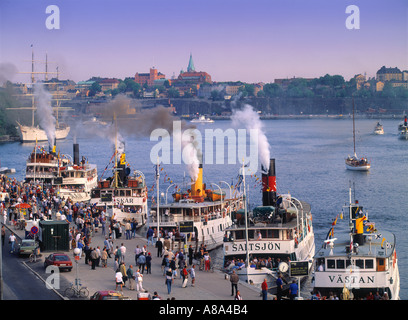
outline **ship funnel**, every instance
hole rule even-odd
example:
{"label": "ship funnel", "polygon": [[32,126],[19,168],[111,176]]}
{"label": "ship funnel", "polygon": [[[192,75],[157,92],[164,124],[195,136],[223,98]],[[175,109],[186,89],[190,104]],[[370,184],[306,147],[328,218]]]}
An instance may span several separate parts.
{"label": "ship funnel", "polygon": [[49,148],[49,153],[54,154],[55,156],[56,152],[56,138],[55,138],[52,146],[50,143]]}
{"label": "ship funnel", "polygon": [[203,176],[203,166],[201,162],[199,165],[199,173],[198,171],[197,179],[192,183],[191,188],[191,196],[196,202],[200,202],[204,201],[204,195]]}
{"label": "ship funnel", "polygon": [[363,207],[359,206],[357,201],[356,205],[355,205],[351,207],[351,211],[353,227],[353,242],[358,244],[359,245],[364,245],[365,241],[365,237],[363,233],[364,231],[364,223],[367,219],[363,212]]}
{"label": "ship funnel", "polygon": [[79,165],[79,144],[73,144],[73,149],[74,161],[74,165]]}
{"label": "ship funnel", "polygon": [[276,193],[276,182],[275,163],[275,159],[270,159],[270,163],[269,170],[265,171],[262,175],[262,183],[263,187],[262,194],[262,198],[263,206],[276,206],[276,202],[277,198]]}

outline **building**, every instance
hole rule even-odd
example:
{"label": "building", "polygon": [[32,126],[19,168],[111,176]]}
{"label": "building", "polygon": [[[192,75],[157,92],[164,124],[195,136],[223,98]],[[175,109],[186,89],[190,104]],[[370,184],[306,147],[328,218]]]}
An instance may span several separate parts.
{"label": "building", "polygon": [[398,81],[402,81],[403,79],[403,73],[397,67],[393,68],[387,68],[384,66],[383,66],[377,71],[376,76],[376,80],[384,82],[385,81],[391,81],[393,80]]}
{"label": "building", "polygon": [[104,79],[98,82],[101,87],[101,91],[104,92],[108,90],[113,90],[117,88],[120,82],[118,79]]}
{"label": "building", "polygon": [[156,83],[154,82],[161,79],[165,80],[165,75],[159,72],[158,71],[158,70],[153,67],[154,68],[150,68],[150,72],[148,73],[136,73],[135,76],[135,82],[143,86],[143,85],[147,84],[148,86],[152,86]]}
{"label": "building", "polygon": [[177,79],[173,80],[172,83],[175,82],[183,82],[187,84],[195,84],[212,83],[211,76],[206,72],[201,71],[197,72],[195,69],[192,54],[190,54],[190,57],[187,69],[187,72],[181,71]]}

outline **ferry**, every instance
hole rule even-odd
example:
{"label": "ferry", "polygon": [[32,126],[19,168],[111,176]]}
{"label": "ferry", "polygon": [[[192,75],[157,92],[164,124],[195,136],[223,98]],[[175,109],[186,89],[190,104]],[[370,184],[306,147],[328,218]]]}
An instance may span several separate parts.
{"label": "ferry", "polygon": [[343,214],[348,217],[343,220],[345,225],[337,225],[337,218],[335,219],[323,245],[317,252],[314,258],[315,263],[312,283],[315,294],[319,293],[320,297],[328,297],[332,294],[343,300],[369,299],[378,292],[381,297],[388,300],[399,300],[400,282],[396,249],[396,238],[394,234],[388,231],[378,230],[376,224],[369,220],[368,214],[357,201],[352,202],[350,188],[348,206],[343,207]]}
{"label": "ferry", "polygon": [[398,129],[398,135],[400,139],[404,140],[408,140],[408,131],[407,116],[405,116],[403,122],[399,124]]}
{"label": "ferry", "polygon": [[123,152],[118,158],[118,153],[116,150],[113,156],[115,165],[113,176],[105,179],[100,179],[96,187],[91,192],[91,196],[90,203],[100,209],[105,211],[109,218],[119,222],[135,220],[138,224],[138,229],[146,224],[147,212],[148,208],[147,203],[147,199],[148,193],[144,174],[138,170],[134,170],[132,173],[128,163],[126,161],[126,156]]}
{"label": "ferry", "polygon": [[211,119],[206,117],[203,115],[198,118],[196,118],[190,121],[190,122],[195,123],[212,123],[215,121]]}
{"label": "ferry", "polygon": [[[290,262],[305,262],[308,268],[307,273],[311,271],[313,257],[315,252],[314,235],[312,220],[311,207],[308,203],[299,200],[288,194],[276,195],[275,159],[271,159],[269,171],[262,173],[263,194],[262,199],[262,206],[256,207],[247,215],[243,211],[238,212],[234,225],[225,230],[224,251],[224,265],[225,271],[230,272],[235,269],[241,280],[254,284],[261,284],[265,278],[271,283],[270,292],[275,294],[276,290],[275,280],[280,272],[282,274],[286,290],[295,278],[289,277]],[[303,276],[301,281],[306,280],[307,276]]]}
{"label": "ferry", "polygon": [[[97,165],[95,164],[88,164],[83,156],[80,162],[79,157],[79,144],[73,144],[74,156],[73,163],[71,162],[59,167],[58,177],[60,177],[59,181],[58,190],[61,198],[70,199],[75,202],[88,202],[91,198],[91,190],[96,187],[98,182]],[[56,180],[54,180],[54,184],[56,184]]]}
{"label": "ferry", "polygon": [[385,134],[384,133],[383,125],[379,122],[378,121],[374,129],[374,134],[379,135]]}
{"label": "ferry", "polygon": [[88,164],[83,156],[79,162],[79,144],[73,144],[74,159],[68,155],[56,153],[56,139],[53,148],[47,152],[44,147],[40,147],[36,144],[26,163],[26,169],[25,182],[40,182],[46,185],[52,186],[57,189],[60,197],[66,199],[70,199],[76,202],[90,201],[91,190],[97,185],[97,168],[96,164]]}
{"label": "ferry", "polygon": [[232,225],[232,215],[237,211],[243,208],[244,204],[244,200],[242,195],[239,191],[232,192],[228,195],[222,190],[213,190],[207,187],[203,180],[203,166],[199,163],[199,170],[197,179],[191,183],[190,189],[180,192],[173,193],[173,202],[164,204],[157,205],[156,210],[151,210],[148,219],[148,225],[153,229],[159,230],[163,233],[172,232],[172,238],[169,239],[171,244],[170,250],[178,250],[192,246],[195,252],[199,252],[201,246],[205,246],[207,252],[223,245],[224,230]]}

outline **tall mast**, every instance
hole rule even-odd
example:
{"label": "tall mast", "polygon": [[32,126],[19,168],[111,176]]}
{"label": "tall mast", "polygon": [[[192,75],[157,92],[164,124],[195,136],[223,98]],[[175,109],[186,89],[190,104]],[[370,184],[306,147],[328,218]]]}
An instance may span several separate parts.
{"label": "tall mast", "polygon": [[353,103],[353,137],[354,153],[355,157],[356,155],[355,139],[355,120],[354,116],[355,118],[354,112],[355,114],[354,107],[354,97],[352,101]]}
{"label": "tall mast", "polygon": [[35,83],[34,76],[34,56],[33,45],[31,45],[32,49],[32,65],[31,78],[32,102],[32,127],[34,127],[34,123],[35,107],[34,90],[34,81]]}

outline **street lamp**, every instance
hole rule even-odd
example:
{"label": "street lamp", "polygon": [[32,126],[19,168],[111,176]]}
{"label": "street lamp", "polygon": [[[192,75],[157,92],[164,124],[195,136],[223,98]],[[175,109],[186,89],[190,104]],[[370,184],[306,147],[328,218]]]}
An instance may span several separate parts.
{"label": "street lamp", "polygon": [[80,279],[78,277],[78,261],[80,258],[81,250],[79,248],[75,248],[73,251],[74,253],[74,257],[76,264],[76,274],[75,283],[78,291],[79,293]]}

